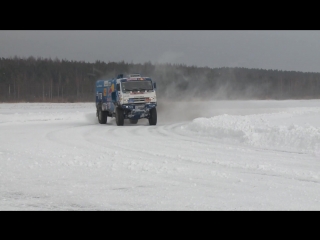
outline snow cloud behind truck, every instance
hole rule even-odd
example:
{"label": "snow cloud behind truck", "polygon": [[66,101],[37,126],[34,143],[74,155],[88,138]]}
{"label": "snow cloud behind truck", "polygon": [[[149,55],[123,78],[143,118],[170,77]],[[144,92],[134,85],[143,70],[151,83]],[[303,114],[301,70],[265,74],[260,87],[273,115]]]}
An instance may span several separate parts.
{"label": "snow cloud behind truck", "polygon": [[116,118],[116,124],[121,127],[124,123],[124,119],[129,119],[130,123],[135,124],[137,123],[139,119],[146,118],[148,119],[150,125],[156,125],[157,121],[157,114],[156,83],[149,77],[143,77],[139,74],[131,74],[126,77],[123,76],[123,74],[119,74],[117,78],[110,79],[106,80],[102,79],[96,81],[96,107],[98,120],[100,124],[107,124],[107,116]]}

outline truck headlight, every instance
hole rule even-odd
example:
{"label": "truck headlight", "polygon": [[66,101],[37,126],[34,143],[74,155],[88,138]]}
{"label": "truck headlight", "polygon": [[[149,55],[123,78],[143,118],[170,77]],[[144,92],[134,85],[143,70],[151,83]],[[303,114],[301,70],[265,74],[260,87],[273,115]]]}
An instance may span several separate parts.
{"label": "truck headlight", "polygon": [[154,97],[148,97],[146,99],[145,97],[145,101],[148,103],[149,102],[155,102],[156,100],[156,98]]}
{"label": "truck headlight", "polygon": [[121,96],[120,100],[123,100],[123,103],[128,103],[128,98],[124,97],[123,99]]}

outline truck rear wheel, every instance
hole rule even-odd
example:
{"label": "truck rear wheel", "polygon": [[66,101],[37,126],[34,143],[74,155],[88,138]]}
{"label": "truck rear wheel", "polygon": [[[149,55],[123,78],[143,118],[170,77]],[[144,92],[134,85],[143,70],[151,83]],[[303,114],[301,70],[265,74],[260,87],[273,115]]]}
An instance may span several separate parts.
{"label": "truck rear wheel", "polygon": [[117,107],[116,110],[116,122],[117,126],[122,126],[124,125],[124,121],[123,110],[121,108]]}
{"label": "truck rear wheel", "polygon": [[152,108],[150,111],[150,115],[148,121],[149,119],[149,125],[156,125],[157,121],[157,113],[156,108]]}
{"label": "truck rear wheel", "polygon": [[107,113],[106,111],[102,111],[101,108],[99,108],[98,113],[98,120],[100,124],[106,124],[107,120]]}

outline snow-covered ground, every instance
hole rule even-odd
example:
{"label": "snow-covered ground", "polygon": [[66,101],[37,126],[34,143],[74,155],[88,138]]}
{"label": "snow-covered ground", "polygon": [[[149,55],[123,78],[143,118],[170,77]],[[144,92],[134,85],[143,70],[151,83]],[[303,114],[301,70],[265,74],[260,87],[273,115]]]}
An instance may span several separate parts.
{"label": "snow-covered ground", "polygon": [[150,127],[146,119],[139,120],[138,124],[132,125],[125,120],[125,126],[116,126],[114,118],[109,118],[106,125],[99,124],[96,117],[94,103],[0,103],[0,210],[320,210],[320,100],[299,100],[279,101],[270,100],[266,101],[225,101],[158,103],[158,124]]}

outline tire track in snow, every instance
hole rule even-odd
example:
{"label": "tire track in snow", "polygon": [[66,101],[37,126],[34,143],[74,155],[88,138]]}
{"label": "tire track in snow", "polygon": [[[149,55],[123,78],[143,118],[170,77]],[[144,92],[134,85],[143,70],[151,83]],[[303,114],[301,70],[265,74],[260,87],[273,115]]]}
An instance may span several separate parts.
{"label": "tire track in snow", "polygon": [[[122,163],[123,166],[142,166],[148,164],[148,171],[157,172],[159,168],[168,169],[178,168],[182,169],[185,164],[191,165],[201,164],[205,164],[211,167],[217,166],[229,169],[242,169],[249,173],[280,177],[287,174],[289,179],[293,177],[291,172],[277,174],[276,167],[272,168],[261,168],[261,163],[248,164],[246,160],[249,152],[255,149],[251,147],[245,147],[241,148],[237,145],[222,143],[202,135],[195,137],[184,133],[181,129],[187,122],[181,122],[172,124],[154,126],[136,125],[129,124],[124,126],[92,124],[68,127],[60,130],[59,129],[46,134],[49,140],[58,142],[63,145],[67,144],[71,147],[77,146],[80,149],[85,149],[90,152],[90,155],[101,154],[106,154],[114,156],[118,154],[130,160]],[[63,138],[68,135],[72,135],[79,140],[72,142]],[[265,162],[271,156],[270,151],[266,150]],[[201,158],[197,153],[198,149],[202,149]],[[232,158],[237,155],[239,162]],[[313,179],[304,179],[307,181],[316,181]],[[85,139],[85,144],[78,139]],[[294,176],[294,178],[301,179],[301,176]],[[185,148],[183,142],[188,142]],[[194,147],[190,148],[190,142]],[[172,165],[168,168],[168,162]],[[150,159],[155,159],[151,163]]]}

